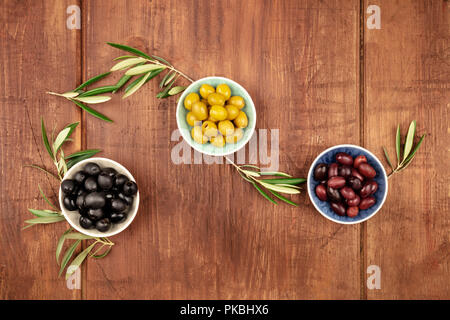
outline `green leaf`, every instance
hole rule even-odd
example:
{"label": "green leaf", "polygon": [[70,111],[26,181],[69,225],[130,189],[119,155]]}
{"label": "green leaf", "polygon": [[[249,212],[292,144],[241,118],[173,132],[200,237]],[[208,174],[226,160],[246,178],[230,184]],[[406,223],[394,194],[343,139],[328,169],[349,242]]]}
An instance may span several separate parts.
{"label": "green leaf", "polygon": [[75,165],[77,163],[81,161],[89,158],[92,157],[93,154],[87,154],[80,156],[70,159],[67,163],[67,168],[69,169]]}
{"label": "green leaf", "polygon": [[130,55],[122,55],[124,56],[120,56],[113,59],[114,61],[126,59],[131,58],[137,58],[136,56]]}
{"label": "green leaf", "polygon": [[282,178],[276,179],[278,178],[275,178],[271,179],[263,179],[259,180],[261,181],[272,184],[289,184],[296,185],[302,183],[306,181],[306,179],[302,178]]}
{"label": "green leaf", "polygon": [[400,125],[398,125],[396,133],[396,149],[397,159],[397,163],[399,166],[401,159],[400,161],[401,157],[401,140]]}
{"label": "green leaf", "polygon": [[139,50],[129,46],[119,44],[108,42],[106,43],[111,46],[125,51],[130,52],[139,56],[149,59],[151,59],[151,57]]}
{"label": "green leaf", "polygon": [[96,82],[109,75],[112,72],[107,72],[102,74],[101,74],[94,77],[90,79],[83,83],[75,89],[72,91],[76,91],[80,90],[89,85]]}
{"label": "green leaf", "polygon": [[29,212],[38,217],[51,217],[60,216],[62,215],[58,212],[49,210],[42,210],[32,209],[28,209]]}
{"label": "green leaf", "polygon": [[253,184],[253,181],[248,178],[245,176],[239,171],[238,170],[239,175],[245,180],[248,182]]}
{"label": "green leaf", "polygon": [[[163,78],[160,83],[159,86],[161,88],[163,88],[166,82],[169,78],[170,77],[172,77],[172,75],[176,75],[177,74],[172,71],[169,71]],[[170,82],[169,80],[168,82]]]}
{"label": "green leaf", "polygon": [[270,190],[268,191],[270,192],[275,196],[281,200],[289,204],[297,207],[299,205],[295,203],[285,197],[274,191]]}
{"label": "green leaf", "polygon": [[285,177],[292,178],[292,176],[288,174],[281,172],[262,171],[258,173],[260,173],[260,175],[275,176],[281,176]]}
{"label": "green leaf", "polygon": [[390,160],[387,150],[386,151],[385,147],[383,147],[385,157],[389,165],[393,171],[395,170]]}
{"label": "green leaf", "polygon": [[67,98],[73,98],[79,95],[79,93],[78,92],[68,91],[70,92],[66,92],[62,94],[60,95]]}
{"label": "green leaf", "polygon": [[98,95],[99,94],[112,92],[117,89],[117,87],[113,85],[108,85],[110,86],[104,86],[93,89],[85,92],[79,95],[78,98],[81,97],[85,97]]}
{"label": "green leaf", "polygon": [[157,94],[156,97],[160,99],[166,98],[170,96],[168,92],[170,91],[173,84],[174,84],[175,80],[171,80],[173,81],[162,91]]}
{"label": "green leaf", "polygon": [[68,263],[74,252],[78,246],[81,242],[81,240],[77,240],[71,245],[65,253],[62,259],[61,264],[61,265],[58,276],[61,276],[62,273]]}
{"label": "green leaf", "polygon": [[243,173],[249,176],[256,177],[260,177],[259,173],[254,171],[247,170],[241,169]]}
{"label": "green leaf", "polygon": [[54,143],[53,144],[53,150],[54,154],[56,154],[68,136],[71,130],[71,128],[67,128],[67,127],[60,131],[60,132],[57,136]]}
{"label": "green leaf", "polygon": [[59,222],[65,220],[64,216],[57,216],[53,217],[40,217],[32,219],[25,220],[25,223],[32,224],[30,225],[41,224],[46,224]]}
{"label": "green leaf", "polygon": [[422,136],[412,152],[405,161],[404,165],[410,164],[408,163],[411,162],[413,158],[423,141],[426,135],[427,134],[422,135]]}
{"label": "green leaf", "polygon": [[41,195],[46,202],[52,207],[57,210],[59,209],[55,206],[55,205],[51,203],[44,193],[42,189],[38,183],[38,188],[40,192]]}
{"label": "green leaf", "polygon": [[70,139],[68,139],[72,134],[74,130],[75,130],[79,123],[80,122],[74,122],[76,123],[72,123],[66,126],[65,128],[69,128],[70,130],[67,136],[66,141]]}
{"label": "green leaf", "polygon": [[92,244],[80,253],[72,262],[67,269],[66,274],[66,279],[68,279],[75,271],[81,264],[85,259],[90,251],[92,250],[96,243],[95,242]]}
{"label": "green leaf", "polygon": [[[129,84],[125,90],[125,93],[129,92],[131,89],[145,77],[145,75],[143,75],[135,79],[130,85]],[[159,70],[155,70],[151,72],[151,74],[144,83],[144,84],[146,83],[155,77],[163,71],[165,70],[163,69]]]}
{"label": "green leaf", "polygon": [[85,105],[78,101],[71,99],[70,100],[72,101],[78,106],[85,111],[93,116],[105,121],[109,122],[113,122],[113,121],[104,115],[93,109]]}
{"label": "green leaf", "polygon": [[124,99],[130,96],[134,93],[145,83],[147,79],[151,74],[151,72],[148,72],[145,76],[141,78],[141,80],[132,87],[129,91],[124,94],[122,98]]}
{"label": "green leaf", "polygon": [[89,155],[90,157],[100,152],[102,150],[96,149],[87,149],[85,150],[79,151],[71,154],[65,157],[65,160],[67,160],[75,158],[86,155]]}
{"label": "green leaf", "polygon": [[255,169],[259,171],[260,169],[260,168],[254,165],[241,165],[238,167],[243,168],[251,168]]}
{"label": "green leaf", "polygon": [[58,265],[60,264],[59,259],[60,253],[61,253],[66,237],[65,239],[65,235],[69,233],[72,229],[73,228],[70,228],[66,230],[59,239],[57,244],[56,251],[56,260]]}
{"label": "green leaf", "polygon": [[124,74],[129,75],[136,75],[146,73],[150,71],[162,69],[164,69],[167,67],[154,64],[146,64],[138,66],[137,66],[130,69]]}
{"label": "green leaf", "polygon": [[139,63],[147,61],[147,60],[141,57],[134,57],[136,58],[131,58],[121,61],[117,63],[112,67],[110,71],[116,71],[125,69],[135,65]]}
{"label": "green leaf", "polygon": [[186,89],[186,87],[184,86],[177,86],[175,87],[174,87],[168,91],[168,94],[172,96],[180,93]]}
{"label": "green leaf", "polygon": [[43,118],[41,118],[41,126],[42,136],[44,144],[44,145],[49,154],[52,159],[54,159],[54,156],[49,143],[48,138],[45,127]]}
{"label": "green leaf", "polygon": [[277,202],[269,197],[266,192],[262,189],[254,182],[252,182],[253,186],[258,190],[261,195],[271,202],[275,204],[277,204]]}
{"label": "green leaf", "polygon": [[70,232],[72,233],[68,233],[65,237],[67,239],[79,240],[83,240],[94,239],[95,237],[90,236],[77,232]]}
{"label": "green leaf", "polygon": [[261,181],[262,180],[258,180],[258,183],[265,187],[266,188],[273,191],[289,194],[296,194],[300,193],[300,191],[294,188],[287,187],[283,186],[279,186]]}
{"label": "green leaf", "polygon": [[59,181],[60,179],[56,176],[47,170],[39,166],[35,165],[26,165],[23,167],[29,167],[37,169],[44,172],[45,173],[58,180]]}
{"label": "green leaf", "polygon": [[116,84],[115,87],[117,88],[113,91],[111,92],[114,93],[118,91],[118,90],[132,78],[132,76],[127,75],[123,75]]}
{"label": "green leaf", "polygon": [[104,258],[107,254],[108,255],[112,248],[112,246],[109,246],[107,250],[103,253],[99,255],[93,254],[95,255],[92,255],[93,258],[98,259]]}
{"label": "green leaf", "polygon": [[417,121],[413,120],[410,125],[408,131],[405,143],[405,144],[402,163],[403,162],[404,162],[408,156],[412,148],[416,129],[416,122]]}
{"label": "green leaf", "polygon": [[173,65],[166,60],[158,56],[152,55],[153,58],[157,60],[170,66],[171,66]]}
{"label": "green leaf", "polygon": [[294,188],[300,190],[301,188],[300,186],[289,184],[274,184],[277,186],[281,186],[290,188]]}
{"label": "green leaf", "polygon": [[112,98],[109,96],[93,96],[83,97],[79,96],[79,97],[72,99],[85,103],[94,104],[103,103],[108,101]]}

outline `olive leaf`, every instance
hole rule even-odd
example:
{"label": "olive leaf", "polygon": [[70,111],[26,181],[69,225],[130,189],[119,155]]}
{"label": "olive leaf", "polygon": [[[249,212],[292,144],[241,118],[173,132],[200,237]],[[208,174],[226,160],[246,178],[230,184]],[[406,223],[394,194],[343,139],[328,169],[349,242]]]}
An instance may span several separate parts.
{"label": "olive leaf", "polygon": [[396,137],[396,149],[397,159],[397,163],[399,166],[401,159],[400,161],[401,157],[401,140],[400,125],[397,126]]}
{"label": "olive leaf", "polygon": [[115,93],[116,92],[132,78],[132,76],[127,75],[123,75],[116,84],[115,87],[117,88],[111,93]]}
{"label": "olive leaf", "polygon": [[395,170],[391,162],[387,151],[385,147],[383,147],[384,154],[388,163],[392,170]]}
{"label": "olive leaf", "polygon": [[298,206],[298,204],[288,199],[276,192],[271,190],[269,190],[271,193],[272,194],[281,200],[289,204],[294,206]]}
{"label": "olive leaf", "polygon": [[67,98],[73,98],[79,95],[79,93],[77,92],[69,91],[71,92],[67,92],[60,95]]}
{"label": "olive leaf", "polygon": [[168,92],[168,94],[172,96],[180,93],[186,89],[186,87],[184,86],[178,86],[171,88]]}
{"label": "olive leaf", "polygon": [[90,157],[101,151],[102,150],[96,149],[87,149],[85,150],[79,151],[71,154],[65,157],[65,160],[67,160],[75,158],[82,156],[89,155]]}
{"label": "olive leaf", "polygon": [[292,176],[288,174],[280,172],[263,171],[259,172],[260,175],[277,176],[280,176],[292,178]]}
{"label": "olive leaf", "polygon": [[170,63],[166,60],[158,56],[154,55],[152,55],[152,59],[153,58],[161,62],[170,66],[172,66],[171,63]]}
{"label": "olive leaf", "polygon": [[58,210],[56,206],[52,203],[50,201],[46,196],[43,191],[40,185],[38,183],[38,188],[41,195],[46,202],[52,207],[57,210]]}
{"label": "olive leaf", "polygon": [[37,169],[45,173],[58,180],[59,180],[59,178],[44,168],[41,167],[37,165],[31,164],[33,165],[24,165],[24,167],[28,167],[32,168]]}
{"label": "olive leaf", "polygon": [[62,259],[60,268],[58,276],[61,276],[62,273],[68,263],[74,252],[78,246],[81,242],[81,240],[77,240],[68,248],[64,255]]}
{"label": "olive leaf", "polygon": [[283,184],[296,185],[302,183],[306,181],[306,179],[302,178],[284,178],[280,179],[274,178],[276,179],[261,179],[261,181],[272,184]]}
{"label": "olive leaf", "polygon": [[[81,252],[72,262],[67,269],[66,274],[66,279],[68,279],[75,271],[81,264],[87,256],[89,252],[93,249],[96,243],[95,241],[93,244],[92,244]],[[82,240],[78,240],[76,241],[80,241]]]}
{"label": "olive leaf", "polygon": [[139,63],[147,61],[147,60],[141,57],[134,57],[136,58],[131,58],[124,60],[121,61],[115,64],[110,70],[111,71],[116,71],[125,69],[135,65]]}
{"label": "olive leaf", "polygon": [[126,59],[131,58],[137,58],[136,56],[130,55],[122,55],[124,56],[120,56],[113,59],[114,61]]}
{"label": "olive leaf", "polygon": [[94,83],[102,79],[110,74],[112,72],[107,72],[93,77],[89,79],[85,82],[83,83],[75,89],[72,91],[76,92],[84,88],[89,85]]}
{"label": "olive leaf", "polygon": [[53,153],[56,154],[58,150],[59,150],[61,146],[68,137],[69,134],[71,130],[71,128],[66,128],[61,131],[57,136],[53,144]]}
{"label": "olive leaf", "polygon": [[106,43],[111,46],[125,51],[130,52],[142,57],[149,59],[151,59],[151,57],[139,50],[132,47],[131,47],[124,45],[108,42]]}
{"label": "olive leaf", "polygon": [[275,204],[277,204],[277,202],[269,197],[265,191],[260,188],[255,182],[252,182],[253,186],[258,190],[261,195],[271,202]]}
{"label": "olive leaf", "polygon": [[58,212],[50,210],[44,210],[30,209],[29,207],[28,211],[34,215],[38,217],[51,217],[60,216],[62,215]]}
{"label": "olive leaf", "polygon": [[151,74],[151,72],[149,72],[144,76],[142,77],[140,81],[135,84],[129,91],[124,94],[122,98],[124,99],[130,96],[134,93],[144,84]]}
{"label": "olive leaf", "polygon": [[134,67],[126,71],[125,75],[137,75],[149,72],[150,71],[162,69],[164,69],[167,67],[155,64],[145,64],[143,65]]}
{"label": "olive leaf", "polygon": [[[63,221],[65,220],[64,216],[50,216],[48,217],[40,217],[32,219],[25,220],[25,223],[28,223],[29,225],[42,224],[56,223],[57,222]],[[30,226],[27,226],[23,228],[26,228]]]}
{"label": "olive leaf", "polygon": [[99,94],[112,92],[117,89],[117,86],[113,85],[108,85],[110,86],[104,86],[93,89],[85,92],[79,95],[78,98],[82,97],[86,97],[98,95]]}
{"label": "olive leaf", "polygon": [[56,251],[56,260],[58,265],[60,264],[59,259],[59,257],[61,253],[64,243],[66,238],[65,237],[70,231],[71,233],[72,228],[70,228],[66,230],[59,239],[57,244]]}
{"label": "olive leaf", "polygon": [[300,191],[294,188],[289,187],[281,186],[274,184],[267,183],[260,180],[258,180],[258,183],[265,187],[267,189],[278,192],[289,194],[296,194],[300,193]]}
{"label": "olive leaf", "polygon": [[108,96],[93,96],[83,97],[79,96],[73,99],[84,103],[95,104],[102,103],[110,100],[112,98]]}
{"label": "olive leaf", "polygon": [[410,125],[407,135],[403,154],[403,158],[402,162],[404,162],[409,154],[412,148],[413,144],[414,137],[416,129],[416,122],[417,121],[413,120]]}
{"label": "olive leaf", "polygon": [[41,132],[44,144],[45,147],[49,154],[52,159],[55,157],[49,143],[43,118],[41,118]]}
{"label": "olive leaf", "polygon": [[93,109],[85,105],[80,102],[73,99],[69,99],[82,109],[89,113],[90,114],[102,120],[109,122],[113,122],[113,121],[104,115]]}

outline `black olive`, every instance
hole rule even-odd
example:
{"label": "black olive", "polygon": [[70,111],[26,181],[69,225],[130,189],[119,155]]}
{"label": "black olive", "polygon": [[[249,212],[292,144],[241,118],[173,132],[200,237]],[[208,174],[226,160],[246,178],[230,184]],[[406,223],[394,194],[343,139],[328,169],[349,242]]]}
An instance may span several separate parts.
{"label": "black olive", "polygon": [[117,173],[117,172],[114,168],[108,167],[103,169],[102,168],[102,172],[103,172],[107,173],[110,177],[114,177]]}
{"label": "black olive", "polygon": [[90,177],[85,180],[84,185],[85,190],[89,192],[93,192],[98,190],[98,186],[97,181],[95,177]]}
{"label": "black olive", "polygon": [[61,189],[64,194],[70,194],[76,191],[76,183],[75,181],[70,179],[65,179],[67,180],[62,181],[61,185]]}
{"label": "black olive", "polygon": [[84,216],[80,216],[79,222],[81,226],[85,229],[89,229],[93,227],[94,225],[93,221],[88,218],[89,217]]}
{"label": "black olive", "polygon": [[114,212],[121,212],[125,210],[127,206],[126,202],[120,199],[114,199],[112,200],[111,201],[111,210]]}
{"label": "black olive", "polygon": [[63,200],[64,207],[68,210],[71,211],[73,211],[77,209],[76,205],[75,200],[73,197],[69,196],[65,196]]}
{"label": "black olive", "polygon": [[96,222],[96,229],[101,232],[105,232],[109,230],[111,227],[111,223],[109,218],[104,218]]}
{"label": "black olive", "polygon": [[117,174],[114,180],[114,186],[118,188],[121,188],[129,179],[128,177],[122,174]]}
{"label": "black olive", "polygon": [[78,197],[80,195],[84,194],[85,192],[83,187],[79,187],[76,193],[73,193]]}
{"label": "black olive", "polygon": [[118,223],[126,219],[127,216],[126,213],[112,213],[110,216],[110,218],[111,222],[116,223]]}
{"label": "black olive", "polygon": [[119,193],[118,195],[119,199],[121,199],[127,203],[127,205],[131,206],[133,202],[133,200],[134,200],[132,196],[127,196],[122,193]]}
{"label": "black olive", "polygon": [[318,181],[322,181],[327,180],[328,174],[328,168],[327,164],[323,163],[321,163],[317,165],[314,171],[314,179]]}
{"label": "black olive", "polygon": [[79,214],[83,216],[87,217],[87,213],[89,209],[84,207],[83,208],[78,210]]}
{"label": "black olive", "polygon": [[102,209],[100,208],[98,209],[89,209],[87,213],[87,215],[92,221],[96,221],[99,220],[104,217],[104,213]]}
{"label": "black olive", "polygon": [[84,191],[83,193],[77,196],[76,201],[76,205],[80,210],[84,208],[85,208],[85,198],[87,194]]}
{"label": "black olive", "polygon": [[348,178],[348,184],[353,190],[357,191],[361,190],[362,186],[362,181],[359,179],[355,177],[352,177]]}
{"label": "black olive", "polygon": [[88,175],[95,176],[99,174],[101,170],[99,166],[99,165],[95,164],[97,163],[90,162],[85,165],[84,170]]}
{"label": "black olive", "polygon": [[333,202],[341,202],[341,196],[339,192],[339,190],[332,188],[328,186],[327,187],[327,195],[329,199]]}
{"label": "black olive", "polygon": [[82,171],[77,171],[79,172],[76,172],[73,178],[78,184],[83,185],[84,183],[84,182],[88,176],[86,173]]}
{"label": "black olive", "polygon": [[87,194],[85,198],[85,206],[88,208],[95,209],[102,208],[104,207],[106,202],[105,195],[104,193],[98,192],[94,192]]}
{"label": "black olive", "polygon": [[138,189],[136,183],[132,181],[128,181],[124,184],[123,189],[123,193],[127,196],[131,196],[136,194]]}
{"label": "black olive", "polygon": [[103,190],[109,190],[112,188],[113,184],[113,177],[109,176],[108,173],[104,172],[101,172],[98,177],[97,183],[98,181],[98,186]]}
{"label": "black olive", "polygon": [[113,192],[109,191],[110,192],[106,192],[105,195],[106,200],[112,200],[115,196]]}

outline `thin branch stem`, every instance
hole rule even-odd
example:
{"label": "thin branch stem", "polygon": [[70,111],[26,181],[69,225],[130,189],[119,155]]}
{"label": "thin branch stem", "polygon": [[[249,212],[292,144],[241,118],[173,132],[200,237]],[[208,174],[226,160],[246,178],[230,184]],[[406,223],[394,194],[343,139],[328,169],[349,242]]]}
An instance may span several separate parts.
{"label": "thin branch stem", "polygon": [[177,73],[192,83],[195,81],[188,76],[182,72],[176,69],[172,66],[168,65],[156,60],[153,60],[147,59],[147,61],[151,62],[151,63],[167,67],[169,69]]}

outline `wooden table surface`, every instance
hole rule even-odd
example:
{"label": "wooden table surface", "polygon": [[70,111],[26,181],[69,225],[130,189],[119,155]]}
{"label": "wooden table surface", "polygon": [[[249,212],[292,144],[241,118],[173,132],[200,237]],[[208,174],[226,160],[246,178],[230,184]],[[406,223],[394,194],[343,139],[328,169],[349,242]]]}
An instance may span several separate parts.
{"label": "wooden table surface", "polygon": [[[388,299],[450,299],[450,264],[449,161],[450,41],[450,1],[389,0],[363,1],[352,0],[216,1],[181,0],[149,1],[74,0],[22,1],[5,0],[1,3],[0,161],[0,299]],[[125,101],[118,96],[97,108],[116,122],[108,124],[83,113],[68,101],[47,95],[46,91],[63,92],[74,88],[83,81],[110,68],[119,51],[104,44],[108,41],[127,44],[169,59],[174,65],[195,79],[211,75],[226,76],[242,84],[253,97],[258,114],[257,129],[279,129],[279,170],[305,178],[312,160],[325,148],[346,142],[366,147],[384,161],[382,145],[395,155],[394,139],[397,123],[405,130],[411,120],[417,119],[417,135],[428,134],[411,167],[389,180],[389,195],[381,211],[369,221],[356,225],[339,225],[325,219],[314,209],[305,191],[295,198],[301,205],[297,208],[282,204],[274,206],[265,200],[228,165],[173,164],[170,151],[179,141],[171,141],[171,133],[177,128],[175,116],[176,98],[156,100],[157,81],[152,81]],[[56,242],[67,226],[66,222],[20,230],[30,215],[26,208],[46,208],[37,188],[39,182],[54,201],[59,186],[44,175],[22,165],[33,163],[53,168],[39,136],[41,115],[51,127],[81,121],[67,152],[87,148],[101,148],[101,155],[120,162],[132,172],[140,185],[141,199],[139,214],[127,231],[111,238],[117,244],[104,260],[89,259],[83,266],[81,290],[69,290],[64,279],[59,277],[55,256]],[[381,30],[366,27],[368,5],[377,5],[381,10]],[[367,266],[376,265],[381,269],[381,289],[367,288]],[[66,28],[69,5],[81,7],[81,30]]]}

